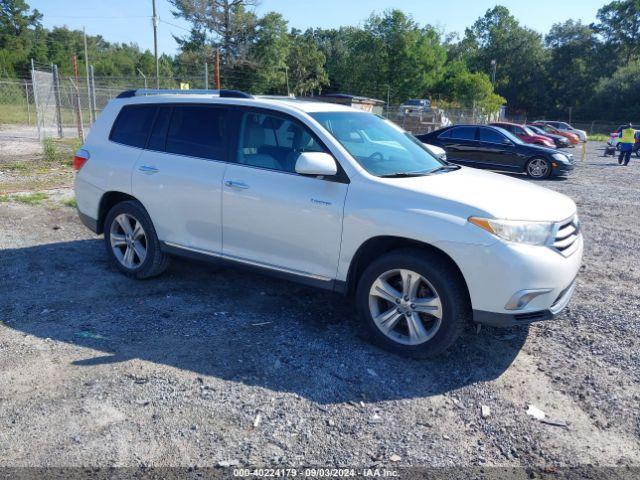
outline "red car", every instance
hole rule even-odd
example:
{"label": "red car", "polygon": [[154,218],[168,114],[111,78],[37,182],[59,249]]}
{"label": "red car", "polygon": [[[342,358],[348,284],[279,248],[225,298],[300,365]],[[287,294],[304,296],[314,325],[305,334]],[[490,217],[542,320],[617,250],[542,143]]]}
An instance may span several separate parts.
{"label": "red car", "polygon": [[490,125],[502,128],[508,131],[516,136],[526,143],[540,145],[549,148],[555,149],[556,147],[555,142],[551,138],[535,133],[524,125],[506,122],[495,122],[490,124]]}

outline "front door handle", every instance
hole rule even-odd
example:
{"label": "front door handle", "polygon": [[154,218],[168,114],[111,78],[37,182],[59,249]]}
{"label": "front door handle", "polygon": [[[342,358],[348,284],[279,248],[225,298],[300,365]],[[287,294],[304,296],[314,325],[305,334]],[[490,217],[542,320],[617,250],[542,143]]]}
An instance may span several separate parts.
{"label": "front door handle", "polygon": [[154,174],[159,172],[159,169],[153,166],[149,166],[143,165],[138,168],[139,171],[141,172],[149,175]]}
{"label": "front door handle", "polygon": [[228,187],[238,189],[248,189],[249,187],[248,185],[242,182],[238,181],[227,180],[223,183]]}

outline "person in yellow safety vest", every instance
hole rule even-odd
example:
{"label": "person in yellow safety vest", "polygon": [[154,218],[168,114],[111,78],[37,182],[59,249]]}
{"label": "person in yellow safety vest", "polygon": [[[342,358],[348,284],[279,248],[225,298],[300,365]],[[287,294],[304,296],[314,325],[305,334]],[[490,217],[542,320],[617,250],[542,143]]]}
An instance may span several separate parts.
{"label": "person in yellow safety vest", "polygon": [[622,130],[621,135],[620,142],[620,153],[618,159],[619,165],[623,165],[623,160],[626,167],[630,160],[631,155],[635,142],[636,132],[633,127],[633,126],[630,122],[627,127]]}

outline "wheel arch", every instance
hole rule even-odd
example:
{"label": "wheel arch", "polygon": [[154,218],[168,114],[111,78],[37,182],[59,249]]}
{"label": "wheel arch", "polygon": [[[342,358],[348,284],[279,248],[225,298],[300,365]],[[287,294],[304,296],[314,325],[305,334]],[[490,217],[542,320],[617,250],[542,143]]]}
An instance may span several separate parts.
{"label": "wheel arch", "polygon": [[116,205],[124,201],[132,200],[140,203],[138,199],[129,194],[118,191],[109,191],[104,193],[100,201],[98,210],[97,229],[96,233],[100,234],[104,233],[104,222],[109,211]]}
{"label": "wheel arch", "polygon": [[465,277],[457,264],[453,258],[441,249],[430,244],[416,240],[402,237],[390,236],[377,236],[368,239],[360,246],[354,255],[349,266],[346,283],[345,295],[354,295],[360,277],[368,265],[376,258],[392,251],[409,248],[421,250],[436,255],[452,265],[457,272],[461,281],[462,281],[469,297],[469,289]]}

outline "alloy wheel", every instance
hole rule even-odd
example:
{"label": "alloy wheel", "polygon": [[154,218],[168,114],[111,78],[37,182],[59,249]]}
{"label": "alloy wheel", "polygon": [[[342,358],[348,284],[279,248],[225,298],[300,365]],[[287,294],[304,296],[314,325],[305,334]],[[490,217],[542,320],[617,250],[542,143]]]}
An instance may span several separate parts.
{"label": "alloy wheel", "polygon": [[135,218],[128,214],[124,213],[115,217],[110,228],[110,241],[113,252],[118,261],[124,266],[129,269],[134,269],[140,266],[145,260],[147,253],[147,237],[141,223]]}
{"label": "alloy wheel", "polygon": [[549,171],[549,167],[547,162],[542,159],[534,159],[529,162],[527,168],[528,172],[532,177],[537,178],[542,178],[546,176]]}
{"label": "alloy wheel", "polygon": [[421,275],[413,271],[405,269],[397,269],[388,271],[379,276],[371,286],[369,294],[369,309],[374,322],[380,331],[391,340],[406,345],[417,345],[427,342],[437,333],[441,326],[443,315],[441,299],[433,285]]}

